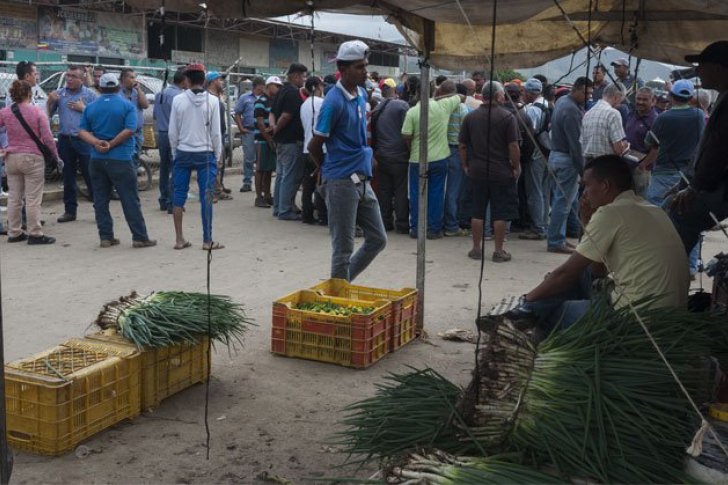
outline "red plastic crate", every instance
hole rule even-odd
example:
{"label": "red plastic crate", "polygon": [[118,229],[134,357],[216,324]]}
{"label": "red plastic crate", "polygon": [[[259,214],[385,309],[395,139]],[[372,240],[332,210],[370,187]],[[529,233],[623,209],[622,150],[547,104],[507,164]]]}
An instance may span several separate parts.
{"label": "red plastic crate", "polygon": [[417,290],[413,288],[403,288],[398,290],[384,289],[354,285],[342,279],[328,279],[310,289],[322,295],[367,301],[389,300],[392,305],[392,316],[388,329],[388,351],[393,351],[413,340],[415,335],[415,326],[417,311]]}
{"label": "red plastic crate", "polygon": [[[381,359],[388,352],[388,326],[391,315],[391,304],[387,301],[363,301],[323,296],[309,290],[302,290],[277,300],[273,304],[271,351],[277,354],[337,364],[357,368],[366,368]],[[295,308],[302,303],[330,302],[346,306],[375,307],[371,314],[354,314],[347,316],[329,315]]]}

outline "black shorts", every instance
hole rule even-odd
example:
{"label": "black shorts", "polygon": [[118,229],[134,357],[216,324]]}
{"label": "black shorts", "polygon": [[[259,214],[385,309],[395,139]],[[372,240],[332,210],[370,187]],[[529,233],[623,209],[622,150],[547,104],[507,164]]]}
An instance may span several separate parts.
{"label": "black shorts", "polygon": [[519,215],[518,210],[519,202],[516,181],[503,182],[472,180],[472,196],[473,200],[472,207],[472,218],[480,220],[484,220],[487,208],[490,203],[491,220],[496,221],[508,221],[518,219]]}

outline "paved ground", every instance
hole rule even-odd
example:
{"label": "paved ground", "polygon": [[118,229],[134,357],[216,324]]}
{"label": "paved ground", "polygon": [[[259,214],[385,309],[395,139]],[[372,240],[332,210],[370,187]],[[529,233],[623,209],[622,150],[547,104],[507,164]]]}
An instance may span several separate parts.
{"label": "paved ground", "polygon": [[[203,413],[204,386],[196,386],[165,401],[157,410],[103,432],[86,444],[94,452],[82,460],[73,454],[55,459],[17,453],[13,478],[16,483],[252,483],[263,471],[301,483],[308,477],[355,475],[367,478],[374,470],[335,469],[344,459],[330,449],[342,406],[372,394],[375,385],[385,374],[412,366],[430,366],[460,383],[467,383],[473,364],[473,345],[441,341],[436,332],[455,327],[472,328],[476,312],[479,265],[465,257],[471,243],[465,238],[428,241],[426,328],[432,337],[431,342],[414,342],[365,371],[270,355],[271,301],[298,288],[307,287],[328,276],[330,245],[327,229],[273,220],[269,210],[253,208],[253,195],[235,192],[233,200],[216,204],[214,237],[228,247],[215,253],[212,265],[212,292],[226,294],[245,304],[260,326],[251,330],[244,349],[231,353],[219,348],[214,356],[210,406],[211,460],[205,461]],[[205,291],[205,254],[202,250],[198,203],[189,204],[185,220],[186,235],[195,246],[183,251],[173,251],[174,237],[171,217],[156,210],[156,193],[148,192],[142,196],[150,236],[160,241],[156,248],[134,250],[117,201],[113,206],[120,247],[99,249],[91,204],[81,203],[78,222],[60,225],[54,223],[63,207],[56,201],[43,208],[47,234],[59,238],[55,246],[37,247],[0,242],[6,361],[28,356],[74,336],[82,336],[104,303],[134,289],[140,292],[165,289]],[[484,309],[507,295],[520,295],[538,282],[547,271],[564,260],[563,256],[546,253],[544,243],[514,240],[507,245],[514,258],[510,264],[486,263],[483,290]],[[406,236],[392,235],[386,250],[362,276],[358,283],[382,287],[414,286],[415,276],[415,242]],[[723,234],[710,232],[704,255],[713,255],[726,245]],[[239,183],[231,181],[227,184],[237,190]]]}

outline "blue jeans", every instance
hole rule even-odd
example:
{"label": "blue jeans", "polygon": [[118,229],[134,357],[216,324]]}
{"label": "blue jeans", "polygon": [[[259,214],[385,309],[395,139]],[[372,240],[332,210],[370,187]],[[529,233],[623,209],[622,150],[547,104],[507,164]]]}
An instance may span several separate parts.
{"label": "blue jeans", "polygon": [[549,167],[555,178],[551,211],[551,217],[547,233],[547,245],[551,248],[564,247],[566,243],[566,232],[567,220],[577,195],[578,189],[578,171],[571,157],[565,153],[551,151],[549,158]]}
{"label": "blue jeans", "polygon": [[137,185],[137,176],[131,160],[120,160],[98,159],[90,161],[89,170],[94,192],[94,206],[96,222],[101,241],[114,239],[113,220],[109,210],[109,204],[112,188],[116,190],[122,206],[123,212],[134,241],[145,241],[149,239],[141,208]]}
{"label": "blue jeans", "polygon": [[[447,173],[447,159],[427,163],[427,181],[428,195],[427,232],[432,234],[441,232],[443,230],[444,208],[445,184]],[[418,163],[409,163],[409,170],[410,215],[410,230],[417,231],[418,220],[419,167]]]}
{"label": "blue jeans", "polygon": [[446,231],[456,231],[459,229],[458,212],[458,202],[463,181],[464,174],[460,160],[458,147],[450,145],[451,154],[447,161],[447,176],[445,194],[445,202],[444,225]]}
{"label": "blue jeans", "polygon": [[549,189],[548,172],[546,162],[542,156],[537,153],[530,162],[526,164],[525,177],[525,185],[526,189],[528,210],[532,221],[532,231],[545,237],[548,215],[547,195]]}
{"label": "blue jeans", "polygon": [[460,227],[466,228],[470,228],[471,224],[472,210],[472,180],[466,175],[464,175],[462,181],[460,193],[458,199],[458,220]]}
{"label": "blue jeans", "polygon": [[648,186],[645,195],[646,200],[652,204],[662,208],[665,201],[666,193],[680,181],[681,177],[678,171],[672,172],[653,172]]}
{"label": "blue jeans", "polygon": [[257,153],[254,133],[251,128],[251,132],[241,135],[242,147],[244,159],[243,168],[243,184],[251,185],[251,183],[254,171],[254,166],[257,157]]}
{"label": "blue jeans", "polygon": [[[361,273],[386,246],[387,238],[378,201],[369,182],[355,184],[351,179],[326,180],[322,187],[328,211],[328,222],[331,235],[332,245],[331,277],[352,281]],[[355,233],[357,224],[364,232],[364,243],[354,254]]]}
{"label": "blue jeans", "polygon": [[173,164],[173,156],[168,136],[168,132],[160,130],[157,134],[157,141],[159,149],[160,160],[159,181],[159,205],[162,210],[171,209],[172,203],[172,194],[173,194],[171,173]]}
{"label": "blue jeans", "polygon": [[76,215],[78,206],[77,197],[77,185],[76,178],[79,167],[84,180],[88,188],[90,197],[93,201],[93,192],[91,180],[89,173],[90,146],[77,137],[61,135],[58,142],[58,150],[60,158],[64,161],[63,173],[64,199],[65,213],[73,215]]}
{"label": "blue jeans", "polygon": [[577,322],[586,312],[592,302],[591,297],[592,274],[590,269],[586,269],[574,286],[559,296],[534,302],[527,302],[522,306],[522,310],[532,313],[538,320],[538,327],[547,334],[557,326],[563,329],[567,328]]}
{"label": "blue jeans", "polygon": [[302,146],[302,142],[295,142],[297,143],[277,144],[277,163],[273,211],[273,215],[282,220],[290,219],[294,219],[296,215],[293,210],[296,193],[302,180],[305,165],[303,157]]}
{"label": "blue jeans", "polygon": [[212,242],[213,197],[217,168],[214,152],[187,152],[177,149],[173,166],[174,189],[173,202],[173,207],[184,207],[188,194],[192,170],[196,170],[200,200],[203,235],[203,241],[206,245]]}

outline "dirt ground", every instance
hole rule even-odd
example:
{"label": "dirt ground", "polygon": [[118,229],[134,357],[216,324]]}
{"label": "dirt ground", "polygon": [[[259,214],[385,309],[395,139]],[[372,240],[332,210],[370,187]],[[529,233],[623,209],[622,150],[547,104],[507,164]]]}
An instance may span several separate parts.
{"label": "dirt ground", "polygon": [[[331,447],[343,406],[372,394],[375,386],[387,373],[401,371],[408,366],[431,367],[464,385],[473,366],[473,344],[442,341],[436,333],[455,327],[473,329],[477,303],[479,265],[465,256],[471,245],[468,238],[450,238],[427,242],[426,328],[432,338],[427,342],[415,341],[366,370],[354,370],[332,365],[275,356],[270,353],[271,301],[297,289],[312,286],[329,274],[330,242],[327,228],[273,220],[270,210],[253,208],[254,195],[238,193],[240,175],[227,177],[235,199],[215,205],[214,237],[228,247],[214,253],[212,264],[212,290],[244,303],[259,325],[249,331],[245,348],[231,354],[221,348],[214,354],[209,409],[211,457],[205,460],[204,385],[197,385],[166,400],[158,409],[101,433],[85,443],[93,453],[82,459],[72,454],[54,459],[16,452],[13,479],[15,483],[261,483],[265,473],[303,484],[317,477],[370,476],[376,469],[337,468],[345,458]],[[99,249],[91,203],[81,202],[77,222],[60,225],[54,221],[63,209],[61,202],[53,202],[43,208],[47,234],[59,238],[54,246],[32,248],[24,244],[0,243],[6,361],[28,356],[72,337],[82,336],[102,304],[134,289],[142,293],[157,290],[204,291],[206,254],[202,250],[198,202],[189,203],[185,219],[185,232],[193,247],[183,251],[173,251],[174,235],[171,217],[157,210],[156,192],[145,192],[142,197],[149,234],[160,242],[158,248],[131,249],[131,237],[117,201],[112,204],[120,247]],[[508,244],[514,260],[506,265],[486,262],[482,304],[486,310],[506,295],[520,295],[536,284],[546,272],[564,260],[564,256],[547,253],[543,242],[520,241],[513,236]],[[374,286],[396,288],[415,285],[416,243],[410,237],[392,234],[386,249],[356,283]],[[723,234],[711,232],[702,253],[708,258],[726,246]]]}

